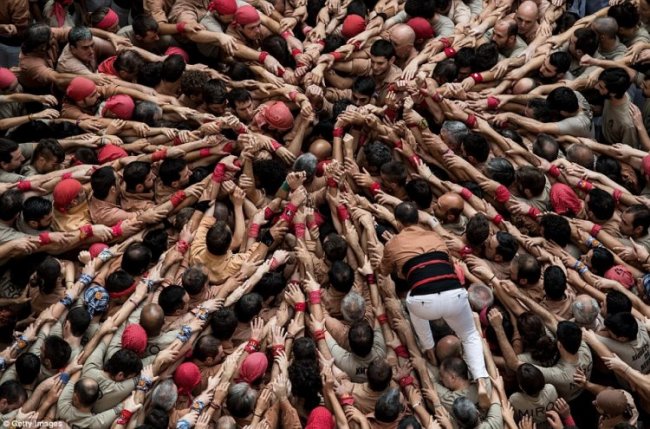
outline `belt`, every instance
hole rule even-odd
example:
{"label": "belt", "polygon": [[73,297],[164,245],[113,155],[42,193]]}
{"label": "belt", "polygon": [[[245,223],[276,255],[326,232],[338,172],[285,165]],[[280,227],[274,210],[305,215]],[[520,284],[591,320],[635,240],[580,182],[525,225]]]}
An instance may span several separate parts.
{"label": "belt", "polygon": [[454,269],[453,265],[450,263],[448,254],[444,252],[436,251],[417,256],[411,259],[404,264],[402,271],[406,278],[410,289],[410,295],[413,296],[433,294],[455,289],[462,288]]}

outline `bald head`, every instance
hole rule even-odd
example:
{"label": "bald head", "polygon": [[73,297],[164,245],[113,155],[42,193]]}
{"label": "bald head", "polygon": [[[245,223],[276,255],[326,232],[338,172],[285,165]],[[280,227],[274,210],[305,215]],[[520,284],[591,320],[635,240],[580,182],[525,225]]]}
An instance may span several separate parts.
{"label": "bald head", "polygon": [[539,8],[535,2],[528,0],[521,3],[517,9],[516,15],[520,15],[536,20],[538,19]]}
{"label": "bald head", "polygon": [[459,338],[453,335],[447,335],[438,341],[435,346],[435,353],[439,363],[451,357],[461,357],[461,342]]}
{"label": "bald head", "polygon": [[327,159],[331,156],[332,151],[332,147],[330,143],[323,139],[317,139],[312,142],[309,148],[309,152],[311,153],[320,161]]}
{"label": "bald head", "polygon": [[416,33],[408,24],[398,24],[390,29],[390,40],[395,49],[396,55],[399,58],[406,58],[410,54],[416,39]]}
{"label": "bald head", "polygon": [[464,207],[464,201],[460,195],[456,193],[452,192],[448,192],[439,197],[438,202],[438,206],[442,209],[446,211],[451,210],[458,210],[462,211]]}
{"label": "bald head", "polygon": [[592,297],[585,294],[581,294],[576,297],[572,305],[572,313],[577,324],[584,326],[591,326],[594,322],[600,312],[600,308],[597,301]]}
{"label": "bald head", "polygon": [[140,318],[140,325],[143,327],[149,338],[154,337],[159,335],[163,325],[164,321],[164,313],[162,308],[157,304],[148,304],[143,307]]}
{"label": "bald head", "polygon": [[536,3],[532,1],[523,1],[518,8],[515,14],[515,19],[517,23],[519,34],[526,36],[536,29],[539,16],[539,9]]}
{"label": "bald head", "polygon": [[595,159],[593,151],[589,148],[581,144],[575,143],[568,147],[566,152],[567,158],[570,161],[578,164],[585,168],[592,169],[594,168],[594,159]]}
{"label": "bald head", "polygon": [[615,38],[618,32],[618,25],[615,19],[611,17],[600,17],[595,20],[592,25],[592,29],[601,36],[604,36],[608,38]]}
{"label": "bald head", "polygon": [[485,308],[490,306],[493,304],[494,300],[493,294],[491,288],[483,284],[476,283],[471,285],[468,289],[468,297],[470,305],[473,311],[479,312]]}

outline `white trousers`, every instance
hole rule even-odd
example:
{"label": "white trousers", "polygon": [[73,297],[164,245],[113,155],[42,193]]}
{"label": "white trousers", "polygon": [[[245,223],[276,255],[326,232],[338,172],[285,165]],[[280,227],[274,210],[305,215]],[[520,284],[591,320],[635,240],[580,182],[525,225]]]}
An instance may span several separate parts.
{"label": "white trousers", "polygon": [[439,293],[415,296],[407,295],[406,303],[416,334],[424,350],[432,349],[434,345],[433,335],[430,328],[429,321],[439,319],[443,319],[461,340],[463,347],[463,357],[474,379],[488,377],[484,359],[482,341],[474,323],[472,312],[468,299],[467,290],[460,288]]}

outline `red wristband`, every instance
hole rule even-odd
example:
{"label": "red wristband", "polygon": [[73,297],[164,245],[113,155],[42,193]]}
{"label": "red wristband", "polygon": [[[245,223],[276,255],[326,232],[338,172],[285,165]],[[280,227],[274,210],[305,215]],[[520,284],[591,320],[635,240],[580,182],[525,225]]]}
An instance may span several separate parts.
{"label": "red wristband", "polygon": [[260,342],[257,340],[253,338],[249,339],[247,344],[245,347],[245,351],[249,353],[249,354],[260,350]]}
{"label": "red wristband", "polygon": [[67,172],[62,175],[62,180],[69,179],[73,178],[73,174],[71,172]]}
{"label": "red wristband", "polygon": [[403,143],[401,139],[394,141],[394,147],[400,149],[404,148],[403,147]]}
{"label": "red wristband", "polygon": [[394,348],[394,351],[398,357],[407,358],[411,357],[410,356],[410,352],[409,354],[407,347],[403,345],[399,345],[399,346]]}
{"label": "red wristband", "polygon": [[160,161],[165,159],[167,154],[167,150],[165,149],[161,149],[154,152],[151,157],[153,163],[154,162]]}
{"label": "red wristband", "polygon": [[359,41],[357,41],[353,43],[353,45],[355,49],[356,50],[360,50],[361,46],[361,42]]}
{"label": "red wristband", "polygon": [[296,238],[301,239],[305,239],[306,227],[305,223],[294,223],[294,227]]}
{"label": "red wristband", "polygon": [[251,223],[249,227],[248,233],[248,237],[251,238],[255,239],[258,238],[260,230],[260,225],[255,223]]}
{"label": "red wristband", "polygon": [[488,109],[492,110],[496,110],[499,106],[500,104],[500,100],[497,98],[493,96],[489,96],[487,99],[487,103]]}
{"label": "red wristband", "polygon": [[269,207],[265,207],[264,212],[264,216],[267,221],[273,218],[274,214],[275,214],[271,208]]}
{"label": "red wristband", "polygon": [[330,53],[330,54],[334,59],[335,61],[339,61],[343,58],[343,54],[340,52],[335,51]]}
{"label": "red wristband", "polygon": [[466,122],[465,122],[468,127],[471,128],[475,128],[477,124],[477,119],[475,115],[470,113],[467,118]]}
{"label": "red wristband", "polygon": [[293,50],[292,48],[291,55],[294,57],[303,53],[300,49],[296,48],[294,48]]}
{"label": "red wristband", "polygon": [[171,202],[173,207],[176,207],[183,202],[186,197],[186,195],[184,191],[183,190],[179,190],[172,195],[170,199]]}
{"label": "red wristband", "polygon": [[311,221],[307,223],[307,228],[311,230],[314,229],[318,230],[319,226],[317,222],[315,221]]}
{"label": "red wristband", "polygon": [[325,330],[321,329],[313,332],[314,339],[318,341],[326,339],[325,338]]}
{"label": "red wristband", "polygon": [[343,137],[345,134],[345,129],[341,127],[340,127],[333,129],[333,137],[337,138]]}
{"label": "red wristband", "polygon": [[120,416],[116,422],[120,425],[127,425],[129,422],[133,414],[134,413],[127,409],[122,409],[120,415]]}
{"label": "red wristband", "polygon": [[498,226],[499,225],[502,223],[504,219],[502,215],[498,214],[497,214],[493,217],[492,221],[494,224]]}
{"label": "red wristband", "polygon": [[378,193],[381,189],[381,185],[377,182],[373,182],[370,186],[370,189],[373,194],[373,195]]}
{"label": "red wristband", "polygon": [[461,258],[465,258],[467,256],[472,254],[473,253],[473,249],[471,246],[467,245],[463,247],[460,252]]}
{"label": "red wristband", "polygon": [[[228,141],[224,146],[222,149],[223,152],[230,153],[233,151],[234,147],[234,145],[232,141]],[[243,132],[248,132],[246,131],[245,131]]]}
{"label": "red wristband", "polygon": [[173,139],[173,144],[174,146],[178,146],[182,144],[184,144],[183,143],[182,139],[178,136],[175,136]]}
{"label": "red wristband", "polygon": [[39,243],[44,246],[45,245],[49,244],[51,241],[50,236],[48,232],[43,232],[39,234]]}
{"label": "red wristband", "polygon": [[272,346],[272,354],[274,357],[279,355],[286,350],[284,344],[278,344]]}
{"label": "red wristband", "polygon": [[320,304],[321,300],[321,291],[319,290],[315,290],[317,291],[311,291],[309,294],[309,300],[310,304],[314,305],[316,304]]}
{"label": "red wristband", "polygon": [[178,22],[176,25],[176,29],[178,33],[184,33],[185,31],[186,23],[184,22]]}
{"label": "red wristband", "polygon": [[440,103],[443,99],[442,95],[440,93],[436,92],[431,96],[432,100],[438,103]]}
{"label": "red wristband", "polygon": [[337,216],[339,220],[339,221],[344,222],[350,219],[350,215],[347,208],[344,204],[341,204],[337,206]]}
{"label": "red wristband", "polygon": [[403,388],[404,388],[413,384],[414,382],[414,378],[410,375],[404,377],[399,380],[399,385]]}
{"label": "red wristband", "polygon": [[556,178],[560,176],[561,174],[561,172],[557,165],[551,165],[551,166],[548,171],[549,175],[554,178]]}
{"label": "red wristband", "polygon": [[327,186],[331,188],[336,188],[338,187],[338,183],[336,181],[333,177],[328,177],[326,180]]}
{"label": "red wristband", "polygon": [[283,32],[282,31],[281,36],[284,40],[285,38],[285,40],[293,35],[289,30],[287,30]]}
{"label": "red wristband", "polygon": [[294,306],[294,310],[297,312],[304,312],[306,309],[306,302],[296,302]]}
{"label": "red wristband", "polygon": [[409,161],[414,168],[417,168],[421,161],[420,157],[417,155],[415,154],[409,157],[408,158]]}
{"label": "red wristband", "polygon": [[380,324],[380,325],[384,325],[384,324],[388,323],[388,318],[386,314],[381,314],[377,316],[377,319]]}
{"label": "red wristband", "polygon": [[439,41],[443,44],[443,48],[451,48],[452,45],[450,40],[447,38],[440,38]]}
{"label": "red wristband", "polygon": [[207,157],[211,156],[211,149],[209,148],[202,148],[199,152],[200,157],[204,158]]}
{"label": "red wristband", "polygon": [[473,194],[470,190],[466,188],[462,188],[460,195],[464,200],[469,201],[473,195]]}
{"label": "red wristband", "polygon": [[288,224],[291,223],[296,213],[297,209],[297,208],[294,204],[290,203],[288,203],[280,217],[280,219],[286,221]]}
{"label": "red wristband", "polygon": [[269,53],[265,51],[261,51],[258,57],[258,62],[264,64],[264,63],[266,59],[269,55]]}
{"label": "red wristband", "polygon": [[456,53],[457,53],[455,49],[451,47],[444,49],[444,52],[447,58],[451,58],[455,57]]}
{"label": "red wristband", "polygon": [[369,285],[372,284],[377,284],[375,275],[373,274],[369,274],[366,276],[366,280]]}
{"label": "red wristband", "polygon": [[483,77],[481,73],[473,73],[469,75],[477,84],[483,82]]}
{"label": "red wristband", "polygon": [[215,167],[213,171],[212,180],[217,183],[222,183],[225,177],[226,167],[224,164],[218,163]]}
{"label": "red wristband", "polygon": [[273,152],[275,152],[280,148],[283,146],[275,140],[272,140],[271,143],[270,142]]}
{"label": "red wristband", "polygon": [[621,197],[623,193],[620,189],[615,189],[613,192],[612,196],[616,204],[618,205],[620,201]]}
{"label": "red wristband", "polygon": [[93,235],[93,231],[92,226],[91,224],[87,224],[82,226],[79,228],[82,240],[87,238],[91,238]]}
{"label": "red wristband", "polygon": [[528,216],[534,219],[536,219],[541,213],[541,211],[535,207],[533,206],[531,206],[528,211]]}
{"label": "red wristband", "polygon": [[504,203],[508,201],[510,198],[510,193],[508,189],[503,185],[499,185],[496,190],[495,193],[495,197],[496,201],[500,203]]}
{"label": "red wristband", "polygon": [[355,401],[353,396],[349,395],[346,395],[339,398],[339,402],[342,406],[349,405],[353,405]]}
{"label": "red wristband", "polygon": [[19,180],[17,185],[17,189],[22,192],[25,192],[30,190],[32,186],[31,187],[31,182],[28,180]]}
{"label": "red wristband", "polygon": [[588,192],[592,190],[593,188],[593,184],[592,184],[586,180],[580,180],[578,183],[577,187],[582,190],[586,192]]}
{"label": "red wristband", "polygon": [[189,248],[189,243],[184,240],[179,240],[177,243],[177,249],[181,254],[185,254]]}
{"label": "red wristband", "polygon": [[111,228],[113,237],[118,237],[122,236],[123,232],[122,228],[121,227],[121,221],[120,221]]}
{"label": "red wristband", "polygon": [[573,415],[570,415],[563,420],[565,426],[576,426],[576,424],[572,416]]}
{"label": "red wristband", "polygon": [[591,230],[590,235],[596,239],[599,233],[602,229],[602,226],[595,223]]}

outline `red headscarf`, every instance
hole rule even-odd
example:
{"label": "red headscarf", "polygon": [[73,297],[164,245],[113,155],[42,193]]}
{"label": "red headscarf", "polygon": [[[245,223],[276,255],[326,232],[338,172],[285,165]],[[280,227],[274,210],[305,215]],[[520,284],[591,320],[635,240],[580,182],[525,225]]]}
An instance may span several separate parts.
{"label": "red headscarf", "polygon": [[646,155],[643,159],[642,161],[642,165],[643,171],[646,176],[650,176],[650,155]]}
{"label": "red headscarf", "polygon": [[560,215],[570,214],[575,216],[581,211],[582,205],[582,201],[570,187],[561,183],[556,183],[552,185],[550,192],[550,200],[553,210]]}
{"label": "red headscarf", "polygon": [[261,113],[263,125],[265,123],[270,125],[279,130],[284,131],[291,129],[293,126],[294,119],[292,113],[284,102],[280,101],[275,101],[263,106]]}
{"label": "red headscarf", "polygon": [[111,144],[107,144],[99,150],[98,156],[98,160],[100,164],[102,164],[122,158],[128,156],[128,154],[125,150],[118,146]]}
{"label": "red headscarf", "polygon": [[118,15],[111,9],[109,7],[106,14],[102,20],[95,26],[98,28],[104,30],[106,30],[112,27],[116,24],[118,23],[119,19]]}
{"label": "red headscarf", "polygon": [[55,0],[53,6],[53,13],[57,21],[59,27],[62,27],[65,21],[66,12],[66,8],[72,4],[74,0]]}
{"label": "red headscarf", "polygon": [[131,119],[135,106],[133,99],[129,95],[120,94],[111,97],[106,101],[102,115],[105,115],[106,111],[110,111],[114,114],[120,119],[127,120]]}
{"label": "red headscarf", "polygon": [[268,367],[268,360],[265,354],[260,352],[256,352],[248,355],[241,365],[239,373],[239,380],[250,384],[252,383],[264,375]]}
{"label": "red headscarf", "polygon": [[112,56],[110,57],[109,57],[101,63],[98,67],[98,72],[110,75],[117,76],[118,76],[118,74],[114,67],[114,64],[117,58],[117,56]]}
{"label": "red headscarf", "polygon": [[10,70],[6,68],[2,67],[0,67],[0,89],[5,89],[11,86],[17,79],[13,72]]}
{"label": "red headscarf", "polygon": [[81,101],[92,94],[96,90],[96,86],[94,82],[87,78],[79,76],[72,79],[69,85],[66,90],[66,95],[73,100],[77,102]]}
{"label": "red headscarf", "polygon": [[635,285],[635,281],[634,277],[630,271],[626,267],[622,265],[616,265],[611,268],[605,272],[604,277],[608,279],[617,281],[618,282],[628,289],[630,289]]}
{"label": "red headscarf", "polygon": [[64,179],[56,185],[53,191],[53,206],[60,211],[63,212],[78,195],[82,191],[82,186],[80,182],[74,179]]}
{"label": "red headscarf", "polygon": [[245,6],[238,7],[234,15],[234,23],[244,26],[258,22],[261,19],[258,10],[252,6],[248,5],[243,5]]}
{"label": "red headscarf", "polygon": [[192,391],[201,381],[201,374],[197,365],[191,362],[185,362],[178,367],[174,373],[173,380],[177,387],[179,395],[191,396]]}
{"label": "red headscarf", "polygon": [[328,409],[323,406],[319,406],[314,408],[309,415],[305,429],[334,429],[335,427],[334,419],[332,413]]}
{"label": "red headscarf", "polygon": [[420,41],[423,40],[427,40],[433,37],[435,33],[434,30],[429,21],[421,17],[416,17],[410,19],[407,23],[414,31],[416,36],[416,40]]}
{"label": "red headscarf", "polygon": [[237,5],[236,0],[212,0],[208,6],[208,10],[212,11],[216,11],[220,15],[234,15],[238,8]]}
{"label": "red headscarf", "polygon": [[108,244],[102,243],[93,243],[89,248],[89,252],[92,258],[96,258],[102,251],[109,248]]}
{"label": "red headscarf", "polygon": [[143,327],[138,324],[129,324],[124,330],[121,339],[122,348],[126,349],[131,350],[140,356],[145,352],[147,344],[148,339],[147,334]]}
{"label": "red headscarf", "polygon": [[189,55],[186,51],[181,48],[173,46],[171,46],[165,51],[165,55],[180,55],[183,59],[186,64],[188,63],[190,59]]}
{"label": "red headscarf", "polygon": [[364,18],[358,15],[354,14],[350,14],[344,19],[341,31],[341,33],[344,37],[349,38],[353,37],[364,31],[366,27],[366,23]]}

